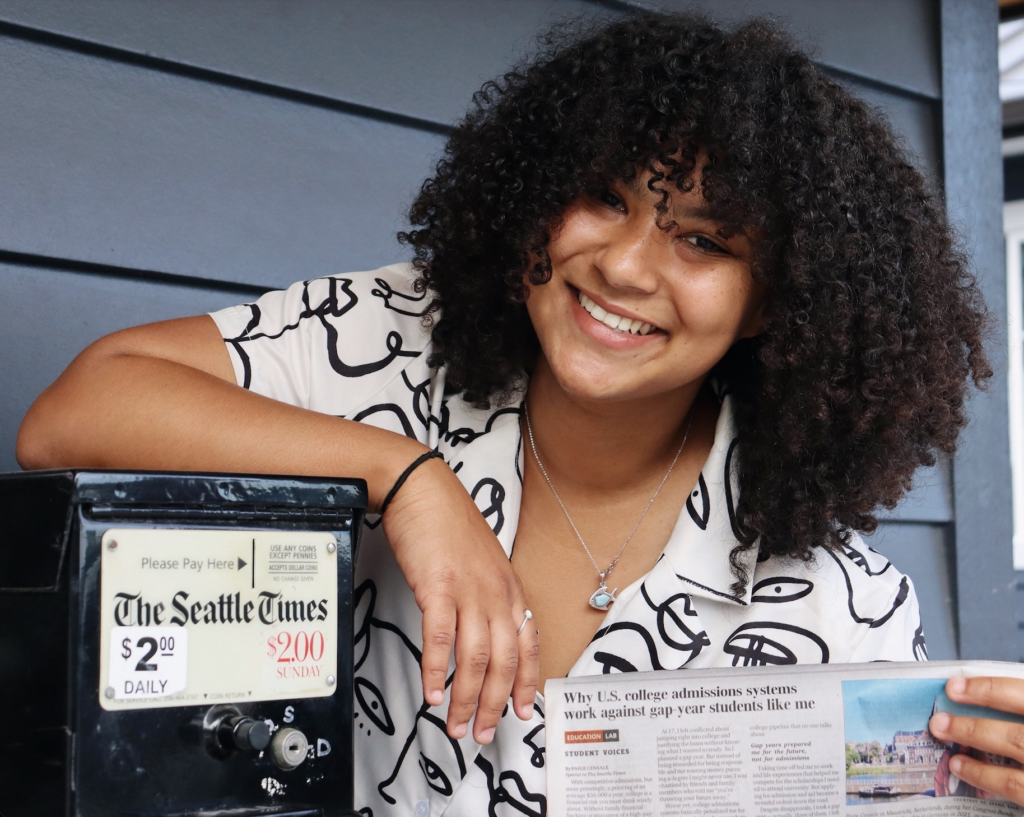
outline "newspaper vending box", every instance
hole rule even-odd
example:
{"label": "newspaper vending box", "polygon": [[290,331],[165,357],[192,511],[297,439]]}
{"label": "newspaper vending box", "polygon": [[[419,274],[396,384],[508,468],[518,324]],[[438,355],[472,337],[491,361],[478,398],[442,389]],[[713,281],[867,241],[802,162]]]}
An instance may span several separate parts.
{"label": "newspaper vending box", "polygon": [[349,812],[352,796],[352,563],[366,503],[365,482],[357,480],[156,472],[54,471],[0,475],[0,792],[0,813],[7,817],[110,817],[114,815],[341,815]]}

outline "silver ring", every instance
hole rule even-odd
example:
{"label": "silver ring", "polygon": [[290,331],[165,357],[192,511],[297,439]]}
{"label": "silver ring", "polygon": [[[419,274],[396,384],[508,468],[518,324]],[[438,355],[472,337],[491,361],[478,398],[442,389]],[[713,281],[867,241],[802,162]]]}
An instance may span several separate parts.
{"label": "silver ring", "polygon": [[533,615],[532,610],[526,609],[524,614],[524,618],[520,626],[517,631],[517,635],[521,634],[527,622],[532,619]]}

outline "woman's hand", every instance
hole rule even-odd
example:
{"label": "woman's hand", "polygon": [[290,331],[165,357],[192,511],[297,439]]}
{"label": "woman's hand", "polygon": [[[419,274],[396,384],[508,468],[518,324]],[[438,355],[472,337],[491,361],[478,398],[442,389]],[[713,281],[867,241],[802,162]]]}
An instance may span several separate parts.
{"label": "woman's hand", "polygon": [[476,710],[473,734],[478,743],[490,743],[511,693],[516,714],[525,721],[531,717],[539,673],[539,648],[537,630],[529,625],[516,635],[527,606],[523,588],[506,554],[462,484],[443,462],[432,458],[414,470],[388,507],[382,524],[405,577],[423,613],[423,652],[421,661],[424,698],[433,706],[443,701],[451,650],[454,644],[456,664],[447,721],[447,732],[455,739],[466,735],[468,721]]}
{"label": "woman's hand", "polygon": [[[934,737],[1000,755],[1024,763],[1024,724],[959,716],[939,712],[930,719],[929,729]],[[946,683],[946,692],[950,699],[958,703],[981,706],[1012,713],[1024,713],[1024,679],[996,677],[963,678],[957,676]],[[959,753],[949,760],[949,769],[954,775],[968,784],[1017,803],[1024,805],[1024,770],[990,764]]]}

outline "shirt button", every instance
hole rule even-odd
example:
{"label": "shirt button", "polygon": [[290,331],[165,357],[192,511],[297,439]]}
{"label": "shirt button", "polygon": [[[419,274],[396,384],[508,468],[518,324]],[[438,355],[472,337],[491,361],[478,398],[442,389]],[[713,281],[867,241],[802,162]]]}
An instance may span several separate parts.
{"label": "shirt button", "polygon": [[420,800],[415,803],[415,810],[414,808],[415,817],[429,817],[430,811],[430,803],[426,800]]}

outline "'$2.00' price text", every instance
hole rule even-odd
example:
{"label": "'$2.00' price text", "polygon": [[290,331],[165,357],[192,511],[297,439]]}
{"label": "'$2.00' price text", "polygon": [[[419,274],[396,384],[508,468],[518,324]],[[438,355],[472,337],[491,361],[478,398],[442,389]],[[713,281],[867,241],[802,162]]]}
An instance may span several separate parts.
{"label": "'$2.00' price text", "polygon": [[267,655],[273,663],[276,678],[282,679],[319,677],[323,669],[320,663],[325,650],[325,640],[322,631],[316,630],[310,632],[304,631],[280,631],[267,639]]}

